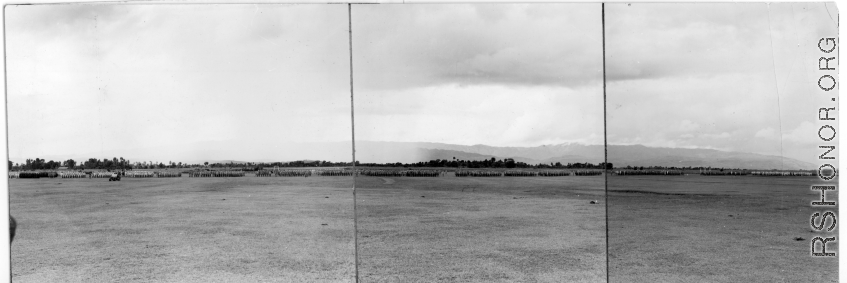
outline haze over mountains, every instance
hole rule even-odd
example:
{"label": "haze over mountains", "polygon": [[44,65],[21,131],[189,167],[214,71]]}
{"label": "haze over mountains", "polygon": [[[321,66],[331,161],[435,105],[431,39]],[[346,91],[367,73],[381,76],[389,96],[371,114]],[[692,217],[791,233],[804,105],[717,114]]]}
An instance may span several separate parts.
{"label": "haze over mountains", "polygon": [[[124,157],[132,161],[181,162],[187,163],[220,162],[282,162],[302,160],[322,160],[334,162],[348,162],[351,158],[351,142],[279,143],[263,142],[245,143],[228,141],[166,147],[104,151],[99,153],[76,154],[72,156],[34,156],[25,158],[42,158],[48,160],[66,160],[71,157],[79,162],[92,158]],[[400,142],[356,141],[356,158],[362,163],[412,163],[440,159],[450,160],[454,157],[463,160],[472,160],[513,158],[517,161],[531,164],[546,163],[599,163],[604,161],[604,147],[600,145],[588,145],[576,143],[569,143],[531,147],[501,147],[482,145],[463,145],[423,142]],[[789,158],[751,153],[731,152],[707,149],[667,148],[636,145],[610,145],[608,149],[608,159],[615,167],[636,166],[716,167],[725,168],[811,170],[817,168],[813,164]],[[11,158],[15,162],[23,162],[24,158]]]}
{"label": "haze over mountains", "polygon": [[[569,143],[531,147],[498,147],[483,145],[461,145],[421,142],[391,142],[357,141],[357,160],[366,163],[387,163],[398,162],[409,163],[439,159],[453,159],[472,160],[513,158],[517,161],[533,164],[557,162],[566,163],[599,163],[604,161],[604,145],[587,145],[575,143]],[[682,167],[693,166],[757,169],[811,170],[815,168],[813,164],[789,158],[749,153],[731,152],[708,149],[671,148],[649,147],[638,145],[610,145],[608,149],[609,162],[613,163],[615,167],[632,166],[671,166]]]}

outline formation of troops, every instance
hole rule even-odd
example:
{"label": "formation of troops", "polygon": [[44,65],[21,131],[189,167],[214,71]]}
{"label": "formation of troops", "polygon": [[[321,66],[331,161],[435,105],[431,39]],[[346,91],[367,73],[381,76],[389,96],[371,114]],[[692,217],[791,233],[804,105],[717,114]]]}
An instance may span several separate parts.
{"label": "formation of troops", "polygon": [[603,171],[597,170],[578,170],[576,171],[558,170],[530,171],[518,170],[496,171],[490,170],[461,170],[456,171],[455,176],[460,177],[554,177],[569,176],[573,175],[578,176],[592,176],[601,175]]}
{"label": "formation of troops", "polygon": [[438,177],[446,175],[446,172],[441,170],[406,170],[405,173],[405,177]]}
{"label": "formation of troops", "polygon": [[603,173],[603,171],[597,170],[578,170],[573,172],[573,175],[578,176],[595,176],[602,175]]}
{"label": "formation of troops", "polygon": [[537,172],[525,171],[518,171],[511,170],[503,172],[503,176],[510,177],[533,177],[538,175]]}
{"label": "formation of troops", "polygon": [[155,177],[154,172],[148,171],[139,171],[131,170],[133,171],[128,171],[124,173],[125,178],[126,177],[139,178],[150,178]]}
{"label": "formation of troops", "polygon": [[58,176],[58,173],[54,172],[10,172],[9,174],[9,178],[19,178],[23,179],[34,178],[54,178]]}
{"label": "formation of troops", "polygon": [[333,177],[338,176],[353,176],[353,171],[351,170],[318,170],[314,172],[314,175],[319,176],[329,176]]}
{"label": "formation of troops", "polygon": [[[388,169],[360,169],[355,171],[346,169],[311,170],[301,169],[261,170],[254,173],[256,177],[299,177],[322,176],[333,177],[362,176],[385,177],[438,177],[447,176],[447,170],[417,169],[398,170]],[[110,178],[114,173],[124,177],[137,178],[178,178],[183,176],[183,172],[167,171],[137,171],[133,170],[121,172],[91,171],[48,171],[36,172],[22,171],[8,172],[8,177],[12,179],[19,178]],[[525,170],[459,170],[454,172],[456,177],[542,177],[575,176],[595,176],[604,174],[602,170],[543,170],[539,171]],[[717,170],[701,170],[698,175],[709,176],[742,176],[746,175],[759,176],[814,176],[814,172],[806,171],[769,171]],[[610,173],[617,175],[687,175],[681,170],[615,170]],[[245,177],[245,171],[194,171],[187,173],[188,177]]]}
{"label": "formation of troops", "polygon": [[256,171],[255,174],[256,177],[308,177],[312,175],[312,170],[292,170],[286,169],[284,170],[264,170]]}
{"label": "formation of troops", "polygon": [[796,172],[786,172],[764,171],[755,171],[750,173],[750,175],[759,176],[812,176],[816,175],[812,172],[806,172],[802,171]]}
{"label": "formation of troops", "polygon": [[478,170],[458,170],[460,171],[456,171],[455,176],[458,177],[501,177],[502,173],[498,171]]}
{"label": "formation of troops", "polygon": [[547,177],[549,177],[570,176],[570,172],[563,170],[548,170],[544,171],[540,171],[538,172],[538,176]]}
{"label": "formation of troops", "polygon": [[375,169],[366,169],[364,170],[357,170],[357,175],[360,176],[386,177],[401,177],[405,176],[405,172],[402,170],[397,170]]}
{"label": "formation of troops", "polygon": [[74,171],[66,171],[64,172],[60,172],[59,175],[62,178],[89,178],[88,174],[84,173],[86,172]]}
{"label": "formation of troops", "polygon": [[155,176],[159,178],[167,178],[178,177],[182,177],[182,172],[166,171],[161,171],[159,172],[155,172]]}
{"label": "formation of troops", "polygon": [[439,177],[445,175],[445,171],[441,170],[401,170],[379,169],[367,169],[365,170],[358,170],[357,175],[363,176],[386,177]]}
{"label": "formation of troops", "polygon": [[99,171],[97,172],[92,172],[89,174],[90,178],[111,178],[113,173],[111,172]]}
{"label": "formation of troops", "polygon": [[613,174],[620,175],[685,175],[683,171],[679,170],[616,170]]}
{"label": "formation of troops", "polygon": [[700,175],[709,176],[741,176],[748,175],[748,173],[743,171],[729,171],[731,170],[723,171],[713,171],[709,170],[707,171],[702,171],[701,170]]}
{"label": "formation of troops", "polygon": [[189,173],[187,177],[244,177],[245,175],[244,171],[195,171]]}

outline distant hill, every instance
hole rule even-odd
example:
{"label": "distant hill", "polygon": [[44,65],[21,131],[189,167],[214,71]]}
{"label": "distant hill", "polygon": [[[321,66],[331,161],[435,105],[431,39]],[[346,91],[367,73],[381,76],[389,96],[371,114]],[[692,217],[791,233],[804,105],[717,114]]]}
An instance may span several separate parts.
{"label": "distant hill", "polygon": [[232,163],[236,164],[257,163],[273,163],[278,162],[285,163],[301,161],[305,163],[312,163],[310,162],[321,161],[319,160],[310,160],[306,159],[302,160],[279,160],[263,159],[259,159],[254,161],[246,161],[224,160],[205,160],[194,163],[202,164],[205,162],[209,162],[209,164],[219,163],[224,164]]}
{"label": "distant hill", "polygon": [[[76,154],[69,156],[39,156],[47,160],[65,160],[72,157],[80,163],[90,157],[124,157],[131,161],[181,162],[193,164],[206,162],[223,163],[270,162],[300,160],[325,160],[335,162],[348,162],[351,158],[351,142],[279,143],[266,143],[246,144],[234,141],[216,141],[188,145],[189,150],[184,150],[182,145]],[[402,142],[356,141],[356,159],[364,163],[412,163],[437,159],[453,159],[472,160],[513,158],[517,161],[533,164],[544,163],[599,163],[604,161],[604,146],[573,143],[527,147],[500,147],[484,145],[462,145],[422,142]],[[817,169],[813,164],[789,158],[751,153],[730,152],[708,149],[697,149],[650,147],[639,145],[610,145],[608,149],[608,160],[617,167],[633,166],[720,167],[726,168],[808,170]],[[16,162],[23,162],[23,158],[11,158]]]}
{"label": "distant hill", "polygon": [[696,166],[753,169],[812,170],[816,168],[813,164],[790,158],[750,153],[731,152],[708,149],[697,149],[650,147],[639,145],[611,145],[608,150],[608,159],[617,167],[630,165],[634,166],[674,166],[679,167]]}
{"label": "distant hill", "polygon": [[472,160],[513,158],[517,161],[535,164],[540,163],[560,162],[565,163],[582,163],[586,162],[595,163],[603,162],[603,145],[585,145],[572,143],[555,145],[547,145],[535,147],[498,147],[483,145],[474,145],[470,146],[438,143],[416,142],[389,142],[357,141],[356,146],[357,161],[368,163],[389,163],[398,162],[409,163],[439,159],[445,159],[452,160],[453,157],[464,160]]}
{"label": "distant hill", "polygon": [[[439,159],[452,160],[453,157],[464,160],[472,160],[514,158],[515,160],[532,164],[558,162],[565,163],[604,162],[604,147],[600,145],[588,145],[572,143],[531,147],[499,147],[483,145],[462,145],[421,142],[389,142],[357,141],[356,159],[368,163],[389,163],[398,162],[409,163]],[[810,170],[816,168],[813,164],[789,158],[749,153],[731,152],[708,149],[697,149],[650,147],[639,145],[610,145],[608,149],[608,158],[616,167],[631,166],[673,166],[682,167],[693,166],[757,169]]]}
{"label": "distant hill", "polygon": [[205,162],[209,162],[209,164],[214,164],[216,163],[227,164],[231,163],[236,164],[244,164],[248,163],[247,161],[243,161],[227,160],[205,160],[201,161],[195,162],[195,164],[202,164]]}

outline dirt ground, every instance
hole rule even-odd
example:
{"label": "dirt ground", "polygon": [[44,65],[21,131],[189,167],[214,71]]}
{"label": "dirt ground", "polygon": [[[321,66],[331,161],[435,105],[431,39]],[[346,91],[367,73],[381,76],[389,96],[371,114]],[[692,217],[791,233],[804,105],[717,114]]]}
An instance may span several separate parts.
{"label": "dirt ground", "polygon": [[125,178],[119,182],[109,182],[105,179],[10,179],[10,211],[19,223],[11,253],[13,282],[351,282],[354,278],[354,259],[351,178],[329,177],[289,178],[190,178]]}
{"label": "dirt ground", "polygon": [[[604,188],[603,176],[568,176],[564,177],[489,177],[469,178],[446,177],[430,178],[395,177],[391,178],[369,177],[357,177],[357,186],[360,268],[361,282],[605,282],[605,219],[603,202]],[[600,200],[599,204],[590,204],[590,200]]]}
{"label": "dirt ground", "polygon": [[[352,282],[354,274],[351,178],[332,177],[284,178],[127,178],[120,182],[109,182],[104,179],[10,179],[11,213],[18,221],[18,231],[12,247],[12,273],[14,282]],[[361,282],[605,282],[604,176],[569,176],[563,177],[462,178],[452,177],[357,177],[360,272]],[[816,236],[831,236],[835,233],[812,232],[808,217],[817,210],[809,204],[821,195],[808,187],[820,183],[816,178],[796,177],[716,176],[613,176],[609,176],[609,282],[825,282],[836,277],[837,261],[810,257],[810,240]],[[829,243],[827,251],[838,251],[838,244]],[[837,192],[828,191],[828,199],[837,199]]]}
{"label": "dirt ground", "polygon": [[[608,177],[609,193],[608,213],[609,221],[609,282],[833,282],[837,280],[837,260],[813,258],[810,253],[810,240],[816,236],[836,236],[837,228],[830,233],[812,232],[809,219],[812,213],[826,209],[811,207],[810,202],[820,199],[820,191],[811,191],[809,186],[824,183],[814,177],[708,176],[613,176]],[[838,251],[838,244],[828,242],[827,251]],[[835,200],[838,193],[828,190],[827,199]]]}

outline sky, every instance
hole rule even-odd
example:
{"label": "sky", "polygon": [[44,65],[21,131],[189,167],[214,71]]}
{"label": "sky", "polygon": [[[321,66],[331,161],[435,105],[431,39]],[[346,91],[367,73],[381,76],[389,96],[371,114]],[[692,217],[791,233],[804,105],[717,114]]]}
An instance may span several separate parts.
{"label": "sky", "polygon": [[[307,159],[347,161],[351,153],[350,56],[346,5],[74,5],[6,6],[6,24],[8,135],[10,159],[17,162],[36,157],[51,159],[125,157],[131,160],[168,161],[230,160],[265,161]],[[600,3],[565,4],[460,4],[354,5],[352,13],[356,140],[434,142],[468,145],[533,146],[564,143],[603,144],[603,57]],[[819,37],[836,35],[836,5],[816,3],[632,3],[607,3],[606,8],[607,135],[609,144],[637,144],[667,147],[704,148],[785,156],[816,164],[819,151],[817,109],[836,105],[816,86],[822,72],[817,70]]]}
{"label": "sky", "polygon": [[[606,7],[608,144],[637,144],[666,147],[703,148],[756,153],[787,157],[818,164],[818,156],[823,153],[817,146],[823,144],[816,133],[825,123],[817,121],[819,108],[836,106],[830,99],[837,96],[838,87],[826,93],[816,85],[823,74],[837,75],[836,71],[818,71],[818,59],[826,54],[818,50],[817,44],[821,37],[837,37],[837,9],[833,3],[747,3],[743,4],[725,3],[608,3]],[[829,123],[837,129],[837,120]],[[830,63],[837,66],[837,54],[836,59]]]}
{"label": "sky", "polygon": [[600,4],[572,4],[472,4],[366,5],[354,6],[352,12],[356,140],[407,142],[434,142],[465,145],[484,144],[494,146],[535,146],[573,142],[603,145],[602,42]]}
{"label": "sky", "polygon": [[28,158],[98,158],[125,157],[135,161],[261,160],[320,159],[334,161],[351,161],[350,73],[347,5],[75,5],[6,6],[7,95],[9,156],[16,163]]}

